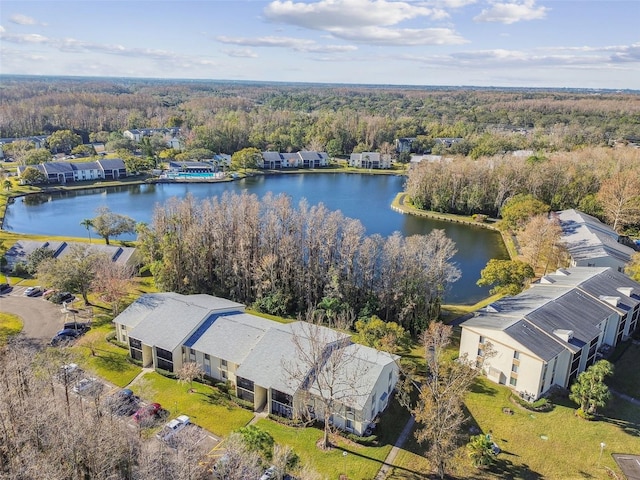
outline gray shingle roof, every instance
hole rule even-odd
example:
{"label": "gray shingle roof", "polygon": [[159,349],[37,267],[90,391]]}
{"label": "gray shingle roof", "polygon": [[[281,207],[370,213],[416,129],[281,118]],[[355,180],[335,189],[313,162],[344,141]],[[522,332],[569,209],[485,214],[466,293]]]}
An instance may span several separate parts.
{"label": "gray shingle roof", "polygon": [[126,168],[123,160],[118,158],[119,159],[103,159],[97,160],[97,162],[103,170],[122,170]]}
{"label": "gray shingle roof", "polygon": [[232,301],[207,295],[183,295],[170,292],[143,295],[117,317],[114,321],[134,328],[129,333],[130,337],[140,340],[145,344],[155,346],[172,351],[183,343],[212,312],[223,310],[244,310],[244,305]]}

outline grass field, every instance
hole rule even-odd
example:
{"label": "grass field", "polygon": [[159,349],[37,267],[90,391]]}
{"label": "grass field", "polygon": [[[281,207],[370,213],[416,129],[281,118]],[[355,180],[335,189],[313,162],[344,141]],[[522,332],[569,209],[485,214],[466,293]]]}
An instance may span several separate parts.
{"label": "grass field", "polygon": [[624,393],[636,399],[640,399],[640,365],[640,345],[632,343],[626,350],[619,360],[615,364],[614,376],[607,382],[611,388]]}
{"label": "grass field", "polygon": [[[172,417],[185,413],[191,417],[192,422],[204,428],[221,437],[225,437],[235,430],[246,425],[253,417],[253,412],[238,407],[234,404],[223,394],[214,388],[197,382],[193,382],[193,392],[189,393],[190,385],[181,384],[176,380],[165,377],[155,372],[149,372],[142,377],[146,383],[145,389],[150,399],[161,404],[165,409],[169,410]],[[130,387],[136,392],[136,383]]]}
{"label": "grass field", "polygon": [[[535,413],[514,405],[509,399],[510,392],[508,388],[496,385],[480,377],[464,402],[472,420],[485,434],[491,431],[494,440],[504,452],[498,456],[496,465],[489,470],[478,470],[472,467],[464,449],[460,449],[452,473],[459,478],[487,479],[491,478],[536,479],[609,479],[605,466],[619,473],[611,454],[616,453],[640,454],[640,408],[614,397],[598,421],[587,421],[575,416],[575,406],[566,399],[556,399],[557,404],[553,411],[545,413]],[[417,480],[429,472],[429,465],[420,454],[424,448],[411,441],[395,463],[406,470],[396,469],[390,479],[401,480]],[[510,407],[515,414],[507,415],[501,411],[503,407]],[[607,445],[600,459],[600,442]],[[410,473],[416,470],[422,473]]]}
{"label": "grass field", "polygon": [[23,323],[21,319],[16,315],[0,312],[0,346],[4,345],[7,341],[10,336],[17,334],[21,331],[23,327]]}

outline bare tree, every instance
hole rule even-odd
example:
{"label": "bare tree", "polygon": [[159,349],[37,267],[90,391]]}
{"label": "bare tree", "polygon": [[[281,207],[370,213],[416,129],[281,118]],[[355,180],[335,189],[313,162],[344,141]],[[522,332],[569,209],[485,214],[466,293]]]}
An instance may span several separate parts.
{"label": "bare tree", "polygon": [[243,480],[251,478],[259,478],[262,473],[262,469],[258,453],[247,448],[241,436],[236,433],[232,433],[225,441],[225,452],[222,458],[219,459],[215,465],[212,478],[220,480]]}
{"label": "bare tree", "polygon": [[536,215],[527,222],[522,230],[517,233],[517,238],[523,254],[525,258],[535,271],[539,270],[543,265],[545,274],[549,268],[555,269],[561,265],[566,254],[566,250],[561,243],[562,229],[557,218],[553,217],[549,218],[545,215]]}
{"label": "bare tree", "polygon": [[128,294],[133,283],[134,268],[130,265],[113,262],[110,258],[103,256],[95,263],[95,276],[91,284],[91,288],[96,292],[99,292],[102,299],[111,305],[114,317],[118,315],[122,301]]}
{"label": "bare tree", "polygon": [[182,366],[177,373],[179,383],[189,384],[189,392],[191,393],[193,390],[193,380],[200,380],[204,377],[205,373],[201,366],[195,362],[185,362]]}
{"label": "bare tree", "polygon": [[419,396],[417,405],[412,410],[416,420],[422,426],[416,432],[416,439],[421,443],[427,443],[426,457],[439,478],[443,479],[450,462],[454,455],[459,443],[460,429],[466,418],[462,406],[464,395],[471,385],[476,374],[464,358],[453,361],[445,359],[445,351],[451,340],[452,327],[439,322],[433,322],[422,336],[427,367],[426,377],[419,386]]}
{"label": "bare tree", "polygon": [[[369,393],[364,393],[362,382],[370,366],[355,356],[352,350],[346,347],[351,344],[349,337],[335,330],[322,325],[325,319],[320,311],[310,311],[307,315],[307,321],[301,321],[295,324],[292,337],[295,353],[294,358],[282,362],[290,384],[296,392],[294,396],[298,402],[306,404],[307,411],[295,412],[299,415],[310,415],[324,422],[324,433],[320,448],[330,447],[331,417],[342,412],[356,402],[358,398]],[[337,325],[346,324],[344,315],[339,315],[336,321]],[[309,405],[313,410],[308,410]]]}
{"label": "bare tree", "polygon": [[605,217],[614,230],[619,231],[625,226],[636,223],[640,220],[640,174],[636,167],[627,168],[619,167],[608,179],[602,181],[601,187],[597,195],[597,197],[603,208]]}

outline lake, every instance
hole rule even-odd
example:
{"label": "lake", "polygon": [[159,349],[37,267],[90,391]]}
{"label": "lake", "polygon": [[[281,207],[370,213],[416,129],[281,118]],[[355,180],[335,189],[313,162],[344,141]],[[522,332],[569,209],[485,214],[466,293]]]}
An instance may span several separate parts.
{"label": "lake", "polygon": [[400,176],[333,173],[316,173],[257,176],[231,182],[215,183],[164,183],[88,189],[55,194],[41,194],[17,199],[7,207],[3,228],[10,231],[33,234],[87,237],[87,230],[79,224],[83,219],[95,217],[97,207],[106,206],[114,212],[130,216],[137,221],[150,222],[153,209],[173,197],[183,197],[190,193],[196,198],[219,196],[225,191],[238,192],[246,191],[261,196],[270,191],[289,195],[296,202],[305,197],[309,204],[323,203],[329,209],[342,211],[345,216],[360,219],[368,234],[376,233],[387,236],[398,230],[404,235],[425,234],[434,229],[443,229],[456,244],[458,252],[453,259],[463,274],[446,295],[446,302],[470,304],[477,302],[488,295],[488,288],[481,288],[475,285],[481,270],[491,258],[506,259],[508,255],[499,233],[478,227],[441,221],[397,213],[389,207],[398,192],[402,191],[405,178]]}

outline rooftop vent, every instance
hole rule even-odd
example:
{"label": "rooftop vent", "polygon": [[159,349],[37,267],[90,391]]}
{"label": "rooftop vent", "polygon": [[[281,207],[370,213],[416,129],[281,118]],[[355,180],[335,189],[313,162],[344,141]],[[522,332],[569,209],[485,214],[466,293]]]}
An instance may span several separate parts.
{"label": "rooftop vent", "polygon": [[568,276],[571,274],[568,270],[560,268],[554,273],[557,275]]}
{"label": "rooftop vent", "polygon": [[567,343],[573,339],[574,332],[572,330],[558,329],[553,332],[557,337],[558,337]]}
{"label": "rooftop vent", "polygon": [[620,297],[614,296],[610,296],[602,295],[598,297],[600,298],[599,299],[615,307],[617,307],[620,301]]}
{"label": "rooftop vent", "polygon": [[548,275],[544,275],[540,280],[540,284],[552,284],[556,282],[557,281],[550,276]]}
{"label": "rooftop vent", "polygon": [[633,287],[619,287],[618,286],[617,291],[626,296],[630,297],[633,295],[634,291]]}

